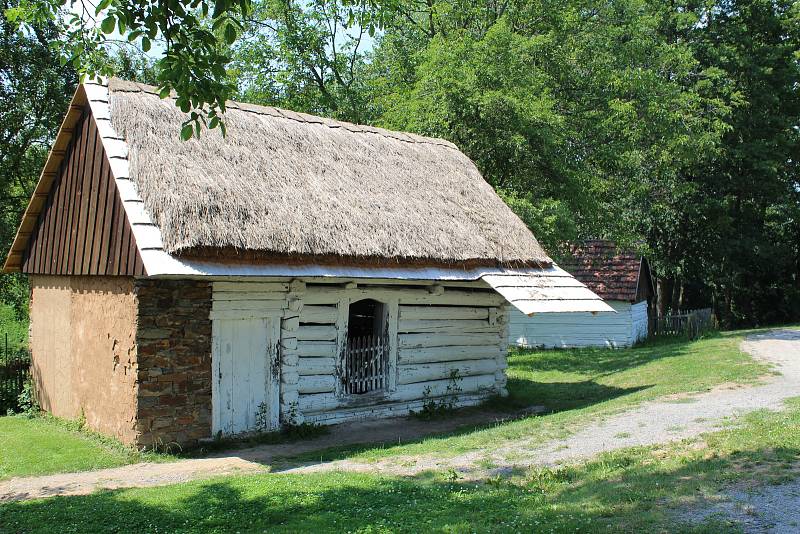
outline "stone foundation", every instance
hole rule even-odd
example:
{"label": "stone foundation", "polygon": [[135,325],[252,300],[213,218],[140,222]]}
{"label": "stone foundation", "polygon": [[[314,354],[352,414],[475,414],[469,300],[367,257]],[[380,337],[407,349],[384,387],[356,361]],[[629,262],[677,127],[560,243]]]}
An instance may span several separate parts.
{"label": "stone foundation", "polygon": [[136,340],[138,348],[138,406],[136,428],[137,435],[136,442],[138,446],[193,445],[200,439],[211,437],[211,349],[212,329],[210,315],[212,289],[210,283],[187,280],[161,280],[143,279],[136,281],[134,290],[138,298],[138,319]]}

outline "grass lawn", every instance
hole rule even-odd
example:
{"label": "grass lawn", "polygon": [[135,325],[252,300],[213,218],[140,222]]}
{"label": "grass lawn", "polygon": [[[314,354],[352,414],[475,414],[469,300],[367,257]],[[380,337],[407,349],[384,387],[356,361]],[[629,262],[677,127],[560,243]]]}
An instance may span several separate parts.
{"label": "grass lawn", "polygon": [[227,478],[155,488],[103,492],[85,496],[0,504],[0,523],[7,532],[295,532],[572,532],[715,532],[736,531],[729,524],[713,523],[691,526],[682,523],[676,512],[678,506],[712,496],[731,484],[780,483],[800,465],[800,399],[793,400],[788,411],[780,413],[762,411],[748,415],[743,426],[709,434],[700,439],[662,447],[642,447],[605,454],[588,464],[550,469],[533,469],[508,479],[491,480],[484,484],[460,483],[445,472],[434,472],[422,477],[403,479],[362,474],[266,475]]}
{"label": "grass lawn", "polygon": [[[589,419],[622,410],[642,401],[669,394],[705,390],[720,383],[752,381],[768,370],[738,350],[742,335],[726,334],[691,343],[679,340],[664,340],[627,350],[587,350],[527,351],[516,353],[509,358],[509,388],[512,397],[500,401],[501,407],[510,409],[535,404],[545,405],[551,412],[547,415],[508,422],[486,428],[470,429],[400,445],[369,445],[341,448],[308,454],[308,459],[355,457],[365,460],[396,455],[421,454],[453,455],[470,450],[502,446],[508,440],[522,438],[543,441],[565,435],[577,429]],[[48,418],[0,417],[0,478],[88,470],[121,465],[144,460],[167,460],[172,458],[154,454],[143,456],[110,440],[76,430],[76,426]]]}
{"label": "grass lawn", "polygon": [[28,476],[89,470],[124,465],[134,462],[157,458],[155,455],[143,455],[112,440],[78,430],[77,423],[68,423],[49,417],[0,416],[0,480],[18,476]]}
{"label": "grass lawn", "polygon": [[590,420],[622,411],[642,402],[668,395],[705,391],[724,383],[745,383],[754,381],[770,372],[767,366],[757,363],[738,349],[745,333],[732,332],[712,335],[706,339],[690,342],[674,339],[656,340],[635,348],[619,350],[589,349],[532,351],[520,351],[510,355],[508,371],[510,398],[498,400],[499,407],[511,409],[534,405],[544,405],[550,414],[497,424],[487,428],[467,429],[447,435],[442,435],[407,444],[386,444],[343,447],[294,457],[298,460],[357,458],[363,461],[400,455],[434,454],[440,456],[455,455],[479,448],[501,447],[510,440],[527,439],[532,445],[563,437],[578,430]]}

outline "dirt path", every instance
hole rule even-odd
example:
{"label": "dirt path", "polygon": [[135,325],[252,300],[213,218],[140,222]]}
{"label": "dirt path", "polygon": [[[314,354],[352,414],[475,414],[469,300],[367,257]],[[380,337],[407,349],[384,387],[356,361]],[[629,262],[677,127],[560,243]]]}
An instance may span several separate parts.
{"label": "dirt path", "polygon": [[[481,450],[451,458],[423,457],[394,457],[369,463],[352,460],[341,460],[290,468],[282,471],[298,473],[337,470],[343,470],[402,475],[413,475],[429,469],[454,469],[466,478],[478,478],[536,465],[548,465],[587,458],[602,452],[627,447],[679,440],[715,429],[722,420],[761,408],[781,409],[785,398],[800,396],[800,331],[779,330],[749,337],[741,347],[755,357],[774,364],[779,374],[758,385],[718,389],[693,396],[648,402],[634,409],[599,421],[566,439],[552,442],[543,446],[523,441],[489,451]],[[87,494],[99,489],[154,486],[206,478],[225,474],[266,472],[270,463],[276,458],[358,442],[354,436],[369,435],[382,442],[405,441],[430,433],[430,424],[408,419],[398,426],[397,421],[356,423],[337,427],[327,436],[299,443],[265,446],[232,452],[208,458],[159,464],[140,464],[91,472],[11,479],[0,483],[0,501],[63,495]],[[475,411],[437,427],[441,433],[466,425],[490,422],[499,415],[486,411]]]}

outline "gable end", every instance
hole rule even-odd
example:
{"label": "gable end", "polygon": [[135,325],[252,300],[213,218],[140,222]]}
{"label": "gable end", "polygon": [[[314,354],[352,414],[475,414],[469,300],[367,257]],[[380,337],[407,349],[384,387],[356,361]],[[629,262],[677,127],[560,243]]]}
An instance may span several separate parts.
{"label": "gable end", "polygon": [[131,226],[125,211],[96,122],[87,104],[74,127],[71,138],[30,236],[19,269],[28,274],[78,275],[119,275],[142,276],[146,274]]}

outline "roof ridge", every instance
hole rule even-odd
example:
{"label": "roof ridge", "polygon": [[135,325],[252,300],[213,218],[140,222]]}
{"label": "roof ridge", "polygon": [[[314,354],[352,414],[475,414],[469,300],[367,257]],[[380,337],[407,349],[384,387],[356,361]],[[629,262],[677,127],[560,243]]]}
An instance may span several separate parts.
{"label": "roof ridge", "polygon": [[[290,120],[307,124],[320,124],[332,128],[341,128],[352,133],[366,133],[375,134],[409,143],[428,144],[459,150],[455,144],[444,139],[424,136],[417,134],[392,130],[347,122],[276,107],[233,101],[226,101],[226,108],[252,113]],[[155,86],[113,77],[107,80],[109,93],[120,92],[140,92],[158,96],[159,92]],[[171,91],[170,98],[176,98],[175,92]]]}

